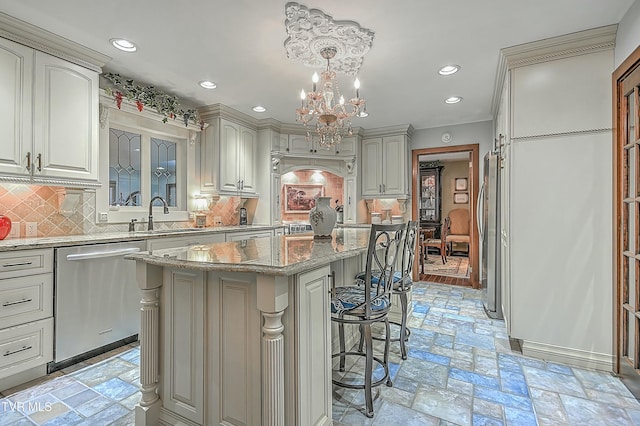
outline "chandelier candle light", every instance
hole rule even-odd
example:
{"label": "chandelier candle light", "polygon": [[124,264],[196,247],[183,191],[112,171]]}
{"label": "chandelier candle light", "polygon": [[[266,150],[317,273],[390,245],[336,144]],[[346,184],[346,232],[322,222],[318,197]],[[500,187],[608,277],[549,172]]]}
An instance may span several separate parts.
{"label": "chandelier candle light", "polygon": [[[330,69],[330,61],[337,53],[336,47],[325,47],[320,52],[321,56],[327,61],[327,69],[320,74],[314,73],[312,80],[313,84],[311,92],[305,94],[305,90],[301,90],[301,106],[296,110],[297,116],[297,121],[302,122],[307,130],[306,140],[310,142],[314,139],[310,129],[315,119],[315,131],[318,143],[320,147],[327,149],[341,142],[342,137],[353,135],[350,118],[358,115],[365,103],[364,99],[359,98],[360,81],[356,78],[354,84],[356,91],[356,97],[349,100],[350,110],[346,107],[344,97],[341,93],[336,78],[336,72]],[[317,89],[320,81],[320,90]]]}

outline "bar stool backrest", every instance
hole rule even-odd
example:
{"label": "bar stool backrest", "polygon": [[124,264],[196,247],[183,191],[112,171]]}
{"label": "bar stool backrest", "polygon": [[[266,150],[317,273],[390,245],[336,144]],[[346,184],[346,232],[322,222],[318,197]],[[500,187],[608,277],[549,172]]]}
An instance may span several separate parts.
{"label": "bar stool backrest", "polygon": [[[396,262],[403,248],[404,237],[406,232],[406,224],[388,225],[382,225],[372,224],[371,229],[368,246],[366,265],[366,276],[365,289],[371,289],[371,291],[365,291],[364,314],[367,319],[372,317],[372,304],[381,303],[383,298],[390,298],[392,288]],[[379,310],[376,314],[380,314]]]}
{"label": "bar stool backrest", "polygon": [[409,221],[407,224],[407,228],[405,236],[403,253],[402,254],[402,277],[399,286],[401,291],[407,290],[412,284],[413,263],[414,263],[416,247],[416,241],[418,234],[419,221]]}

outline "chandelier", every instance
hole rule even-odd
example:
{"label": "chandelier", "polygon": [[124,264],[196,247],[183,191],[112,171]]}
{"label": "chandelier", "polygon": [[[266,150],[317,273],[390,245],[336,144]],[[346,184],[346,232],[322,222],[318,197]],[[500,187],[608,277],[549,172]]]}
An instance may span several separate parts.
{"label": "chandelier", "polygon": [[303,89],[300,94],[301,106],[296,110],[297,120],[303,124],[307,130],[306,138],[310,143],[315,139],[320,147],[327,149],[341,142],[342,138],[353,134],[350,118],[354,116],[360,116],[366,100],[359,98],[360,81],[356,78],[354,84],[356,91],[356,96],[348,101],[349,106],[345,104],[345,100],[339,89],[335,71],[331,70],[329,61],[336,55],[337,51],[336,47],[325,47],[320,52],[321,56],[327,61],[327,68],[319,76],[315,72],[312,78],[313,86],[311,92],[305,94]]}

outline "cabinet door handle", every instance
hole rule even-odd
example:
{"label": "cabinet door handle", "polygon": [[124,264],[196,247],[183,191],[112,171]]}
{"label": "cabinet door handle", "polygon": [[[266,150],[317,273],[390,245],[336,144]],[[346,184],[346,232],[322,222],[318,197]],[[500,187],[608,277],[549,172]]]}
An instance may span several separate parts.
{"label": "cabinet door handle", "polygon": [[348,205],[351,205],[351,196],[349,196],[348,199]]}
{"label": "cabinet door handle", "polygon": [[311,152],[309,153],[313,153],[313,149],[308,150]]}
{"label": "cabinet door handle", "polygon": [[40,152],[37,156],[37,160],[38,164],[37,169],[38,172],[42,171],[42,155]]}
{"label": "cabinet door handle", "polygon": [[29,152],[27,152],[26,157],[27,162],[26,167],[27,171],[31,171],[31,153]]}
{"label": "cabinet door handle", "polygon": [[14,354],[32,349],[33,346],[29,345],[31,346],[24,346],[20,349],[13,351],[8,351],[3,354],[4,357],[9,356]]}
{"label": "cabinet door handle", "polygon": [[34,299],[30,298],[28,299],[24,299],[12,302],[6,302],[1,306],[6,307],[30,302]]}
{"label": "cabinet door handle", "polygon": [[10,263],[4,264],[1,266],[4,268],[8,267],[27,266],[32,264],[34,262],[30,261],[25,261],[27,262]]}

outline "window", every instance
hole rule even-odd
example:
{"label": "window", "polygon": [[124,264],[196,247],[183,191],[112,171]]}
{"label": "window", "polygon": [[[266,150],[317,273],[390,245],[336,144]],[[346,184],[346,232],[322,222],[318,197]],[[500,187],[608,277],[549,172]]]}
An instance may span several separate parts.
{"label": "window", "polygon": [[112,206],[141,206],[141,135],[111,128],[109,130],[109,180],[110,184],[109,203]]}
{"label": "window", "polygon": [[[100,158],[104,158],[100,166],[100,176],[105,176],[102,187],[96,190],[96,222],[124,223],[134,219],[144,223],[147,219],[150,199],[155,196],[160,196],[166,200],[170,208],[170,214],[154,214],[155,221],[189,221],[188,189],[189,187],[188,176],[193,177],[193,172],[189,174],[187,165],[195,161],[195,146],[193,142],[197,131],[177,124],[165,123],[158,119],[140,116],[137,111],[131,112],[109,108],[109,112],[101,138]],[[162,203],[158,200],[154,204],[159,211]]]}
{"label": "window", "polygon": [[[160,196],[165,199],[170,207],[178,207],[177,192],[177,143],[162,139],[149,136],[149,143],[142,143],[144,135],[115,128],[109,128],[109,179],[110,185],[109,202],[110,206],[128,207],[126,206],[142,206],[142,200],[149,200],[155,196]],[[143,186],[142,173],[148,173],[150,185]]]}

